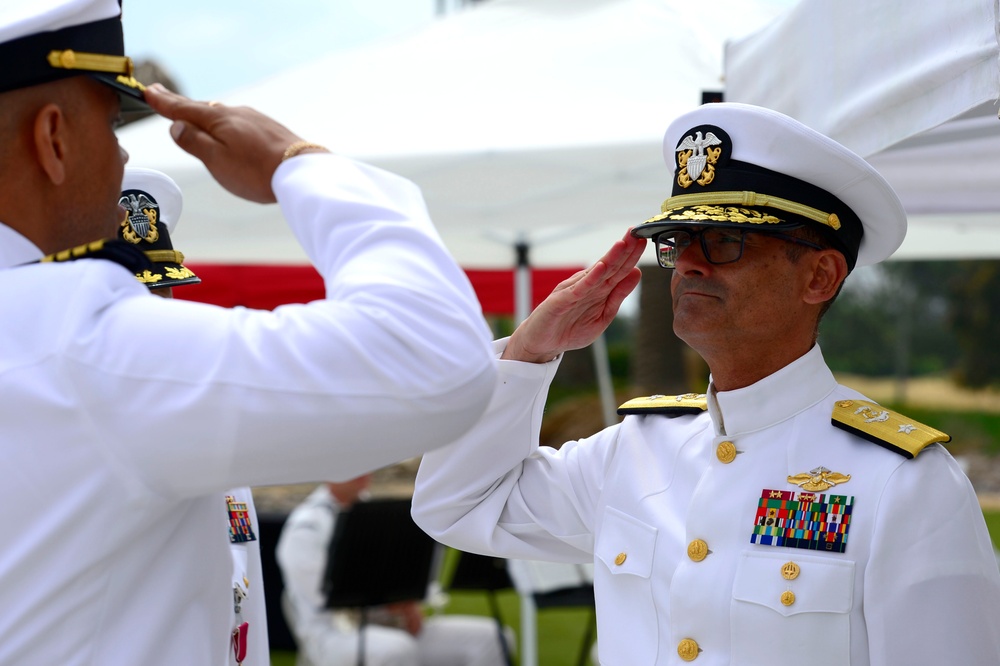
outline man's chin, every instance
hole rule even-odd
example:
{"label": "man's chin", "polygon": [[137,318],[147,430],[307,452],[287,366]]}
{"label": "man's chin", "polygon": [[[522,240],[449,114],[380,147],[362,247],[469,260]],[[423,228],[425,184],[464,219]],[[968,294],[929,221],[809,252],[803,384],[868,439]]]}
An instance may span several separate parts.
{"label": "man's chin", "polygon": [[716,316],[718,311],[723,307],[722,301],[715,297],[692,293],[690,294],[683,294],[673,299],[673,313],[675,322],[681,319],[687,319],[694,323]]}
{"label": "man's chin", "polygon": [[673,319],[673,330],[675,335],[690,346],[694,347],[694,341],[703,339],[714,331],[718,329],[718,323],[713,324],[713,319],[704,310],[698,311],[693,308],[675,307]]}

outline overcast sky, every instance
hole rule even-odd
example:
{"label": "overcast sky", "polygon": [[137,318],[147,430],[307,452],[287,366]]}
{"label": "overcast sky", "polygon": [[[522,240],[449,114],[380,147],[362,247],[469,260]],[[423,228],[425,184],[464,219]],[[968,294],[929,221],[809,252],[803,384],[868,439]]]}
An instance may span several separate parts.
{"label": "overcast sky", "polygon": [[439,4],[455,4],[455,0],[334,0],[214,0],[124,0],[123,11],[126,52],[136,60],[155,59],[175,80],[182,93],[197,99],[209,99],[256,81],[322,54],[359,45],[419,28],[433,20]]}

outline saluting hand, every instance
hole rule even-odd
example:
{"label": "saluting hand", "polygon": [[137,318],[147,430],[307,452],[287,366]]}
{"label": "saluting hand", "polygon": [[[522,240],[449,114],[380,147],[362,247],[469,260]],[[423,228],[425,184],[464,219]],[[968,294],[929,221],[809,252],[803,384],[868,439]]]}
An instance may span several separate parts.
{"label": "saluting hand", "polygon": [[154,84],[146,88],[146,102],[159,114],[174,121],[170,131],[176,143],[183,149],[201,160],[220,184],[235,195],[259,203],[274,203],[276,199],[271,187],[271,179],[281,160],[285,149],[301,138],[272,118],[246,107],[230,107],[216,103],[199,102],[169,91],[160,84]]}
{"label": "saluting hand", "polygon": [[629,230],[622,240],[616,242],[603,257],[590,267],[575,274],[558,285],[553,291],[514,331],[501,358],[505,359],[539,363],[549,361],[565,351],[582,348],[590,344],[610,325],[624,299],[639,283],[641,272],[636,266],[645,247],[645,239],[632,237]]}

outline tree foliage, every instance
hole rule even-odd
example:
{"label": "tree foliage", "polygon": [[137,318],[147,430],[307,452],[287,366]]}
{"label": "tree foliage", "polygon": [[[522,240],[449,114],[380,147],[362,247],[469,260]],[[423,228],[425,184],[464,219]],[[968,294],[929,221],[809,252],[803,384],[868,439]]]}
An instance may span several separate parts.
{"label": "tree foliage", "polygon": [[871,375],[898,375],[950,374],[959,384],[975,388],[1000,385],[1000,261],[974,261],[890,262],[879,267],[860,269],[852,276],[840,297],[820,325],[820,342],[829,363],[837,371]]}
{"label": "tree foliage", "polygon": [[959,354],[955,367],[955,377],[960,383],[972,387],[981,387],[1000,384],[1000,306],[1000,261],[968,261],[960,264],[948,284],[953,296],[950,302],[950,322],[956,338]]}
{"label": "tree foliage", "polygon": [[639,394],[678,394],[693,390],[694,379],[685,362],[685,344],[673,334],[672,299],[670,289],[670,271],[666,271],[657,265],[641,265],[642,277],[639,296],[639,312],[635,335],[634,355],[632,361],[632,381]]}
{"label": "tree foliage", "polygon": [[843,291],[820,325],[820,343],[828,362],[835,371],[874,376],[909,376],[945,373],[954,368],[959,354],[951,321],[949,304],[954,300],[949,285],[957,270],[956,262],[897,262],[857,270],[848,280]]}

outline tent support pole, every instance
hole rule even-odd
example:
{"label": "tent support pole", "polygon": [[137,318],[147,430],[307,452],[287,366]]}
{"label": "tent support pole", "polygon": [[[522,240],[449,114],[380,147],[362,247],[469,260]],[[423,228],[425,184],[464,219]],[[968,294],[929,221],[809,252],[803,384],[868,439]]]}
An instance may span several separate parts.
{"label": "tent support pole", "polygon": [[[605,337],[603,332],[591,345],[604,422],[606,427],[618,423],[610,365]],[[529,258],[530,245],[525,238],[521,236],[514,245],[516,256],[515,285],[515,325],[520,324],[530,314],[532,307],[532,291],[531,268]]]}
{"label": "tent support pole", "polygon": [[615,402],[611,371],[605,335],[603,332],[591,345],[597,378],[605,427],[618,423],[617,412]]}
{"label": "tent support pole", "polygon": [[531,272],[529,257],[529,251],[530,247],[527,241],[522,237],[517,240],[514,246],[516,254],[515,285],[515,325],[519,324],[527,318],[531,311],[533,298]]}

